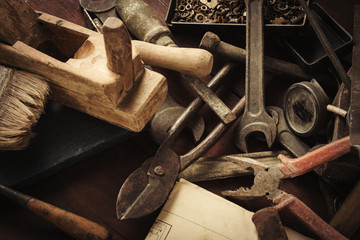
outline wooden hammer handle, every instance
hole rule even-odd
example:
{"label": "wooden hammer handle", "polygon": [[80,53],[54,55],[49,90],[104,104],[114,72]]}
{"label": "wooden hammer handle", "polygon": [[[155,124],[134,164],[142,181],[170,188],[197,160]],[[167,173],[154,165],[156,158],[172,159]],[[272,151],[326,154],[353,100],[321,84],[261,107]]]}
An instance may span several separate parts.
{"label": "wooden hammer handle", "polygon": [[162,46],[137,40],[133,40],[132,43],[135,48],[139,51],[141,59],[145,62],[143,63],[153,66],[160,67],[180,72],[194,76],[199,77],[203,77],[209,75],[211,72],[213,64],[213,55],[209,52],[203,49],[197,48],[186,48],[176,47]]}

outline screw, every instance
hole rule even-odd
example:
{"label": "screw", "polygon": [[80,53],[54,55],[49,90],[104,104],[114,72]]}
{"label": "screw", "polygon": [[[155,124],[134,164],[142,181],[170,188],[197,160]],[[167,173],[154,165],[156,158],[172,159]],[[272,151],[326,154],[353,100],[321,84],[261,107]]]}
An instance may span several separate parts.
{"label": "screw", "polygon": [[165,172],[162,166],[156,166],[154,169],[154,173],[157,175],[162,176],[166,173]]}

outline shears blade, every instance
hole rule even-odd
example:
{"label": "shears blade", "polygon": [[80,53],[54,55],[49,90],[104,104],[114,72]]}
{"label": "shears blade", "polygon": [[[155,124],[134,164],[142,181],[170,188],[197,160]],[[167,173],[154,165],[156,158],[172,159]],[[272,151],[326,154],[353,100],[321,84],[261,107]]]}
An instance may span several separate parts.
{"label": "shears blade", "polygon": [[117,217],[122,220],[124,219],[137,218],[143,217],[157,210],[166,200],[177,178],[180,169],[179,156],[167,146],[163,147],[161,146],[156,154],[153,158],[146,161],[126,179],[119,192],[116,204]]}

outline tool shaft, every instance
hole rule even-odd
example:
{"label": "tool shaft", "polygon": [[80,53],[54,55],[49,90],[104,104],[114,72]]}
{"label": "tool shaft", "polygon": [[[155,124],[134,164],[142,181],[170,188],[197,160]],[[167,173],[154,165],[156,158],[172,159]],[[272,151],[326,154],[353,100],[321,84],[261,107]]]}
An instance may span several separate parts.
{"label": "tool shaft", "polygon": [[[222,41],[220,39],[217,35],[211,32],[207,32],[203,37],[200,44],[200,47],[205,49],[214,54],[220,55],[230,60],[238,62],[245,63],[247,51],[241,48]],[[308,80],[312,78],[311,76],[307,74],[297,65],[293,63],[285,61],[275,58],[267,56],[264,56],[264,70],[276,73],[277,74],[282,74],[304,80]]]}
{"label": "tool shaft", "polygon": [[7,197],[26,208],[37,215],[52,223],[60,229],[68,234],[74,238],[80,240],[87,240],[91,239],[102,240],[107,240],[111,239],[111,233],[106,229],[98,224],[79,216],[52,205],[36,199],[8,188],[0,184],[0,193]]}
{"label": "tool shaft", "polygon": [[[200,96],[194,99],[188,106],[184,112],[177,120],[169,130],[168,132],[168,136],[172,135],[170,136],[172,137],[167,137],[167,140],[171,142],[176,138],[185,126],[184,122],[186,121],[196,114],[197,111],[204,103]],[[230,63],[226,63],[212,79],[208,84],[209,89],[217,89],[222,83],[227,75],[234,66],[234,64]],[[179,127],[182,126],[184,127]]]}

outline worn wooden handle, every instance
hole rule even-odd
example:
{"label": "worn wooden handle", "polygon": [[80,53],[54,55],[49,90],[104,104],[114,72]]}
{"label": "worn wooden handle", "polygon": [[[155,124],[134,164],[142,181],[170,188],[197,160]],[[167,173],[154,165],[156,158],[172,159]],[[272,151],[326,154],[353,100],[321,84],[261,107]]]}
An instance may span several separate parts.
{"label": "worn wooden handle", "polygon": [[114,17],[109,17],[105,22],[102,28],[107,59],[108,61],[107,65],[110,70],[123,76],[123,90],[128,91],[133,87],[133,73],[132,50],[131,39],[129,34],[125,26],[121,20]]}
{"label": "worn wooden handle", "polygon": [[26,206],[29,210],[42,217],[48,221],[54,224],[59,228],[74,238],[80,240],[108,240],[112,238],[110,232],[103,227],[95,223],[84,218],[49,204],[33,198],[32,198],[27,202]]}
{"label": "worn wooden handle", "polygon": [[[38,44],[37,40],[41,39],[42,33],[40,27],[37,23],[38,16],[34,10],[28,5],[26,1],[22,0],[2,0],[0,3],[0,41],[11,45],[19,40],[25,43],[30,45],[34,45]],[[33,38],[33,36],[37,36],[37,38]]]}
{"label": "worn wooden handle", "polygon": [[209,52],[203,49],[197,48],[186,48],[174,47],[162,46],[137,40],[133,40],[132,43],[135,48],[139,51],[141,59],[148,65],[160,67],[176,71],[198,77],[203,77],[209,75],[211,72],[213,64],[213,55]]}

